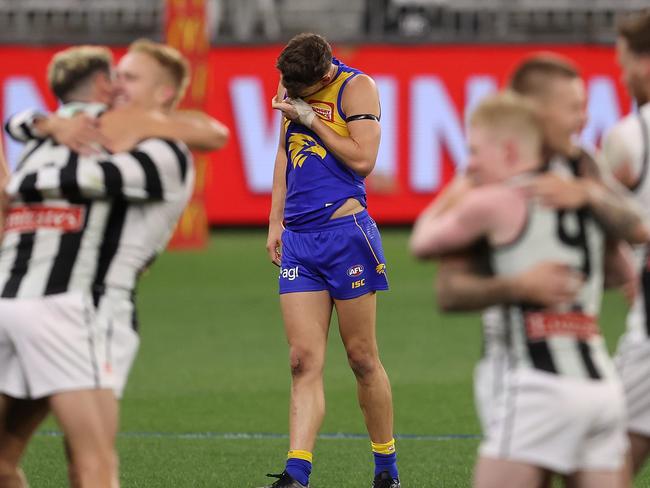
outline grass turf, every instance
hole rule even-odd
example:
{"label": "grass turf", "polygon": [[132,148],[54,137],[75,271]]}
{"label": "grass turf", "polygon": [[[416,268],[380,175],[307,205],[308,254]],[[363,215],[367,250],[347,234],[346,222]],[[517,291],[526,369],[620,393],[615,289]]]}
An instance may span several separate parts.
{"label": "grass turf", "polygon": [[[122,405],[122,433],[119,443],[123,487],[219,487],[248,488],[263,485],[265,473],[282,471],[288,441],[284,437],[234,438],[200,433],[253,433],[286,434],[289,381],[286,344],[277,299],[277,269],[269,263],[264,250],[266,233],[261,230],[214,231],[208,250],[201,252],[166,253],[143,279],[138,299],[142,344]],[[435,267],[414,262],[406,253],[407,230],[393,228],[382,232],[392,291],[378,295],[378,337],[382,360],[392,382],[395,412],[395,430],[398,434],[428,436],[424,439],[405,438],[397,442],[403,487],[469,487],[478,439],[472,438],[433,439],[429,436],[476,435],[480,432],[473,408],[471,373],[481,349],[478,316],[470,314],[438,315],[431,288]],[[312,483],[315,488],[367,487],[373,472],[368,440],[358,438],[326,438],[318,441]],[[355,384],[333,319],[325,376],[327,411],[322,433],[365,434],[364,423],[356,402]],[[65,470],[60,436],[47,434],[57,428],[50,419],[32,442],[23,465],[33,488],[65,486]],[[613,292],[606,297],[602,324],[611,349],[623,328],[624,306],[621,296]],[[649,472],[638,479],[637,486],[650,486]]]}

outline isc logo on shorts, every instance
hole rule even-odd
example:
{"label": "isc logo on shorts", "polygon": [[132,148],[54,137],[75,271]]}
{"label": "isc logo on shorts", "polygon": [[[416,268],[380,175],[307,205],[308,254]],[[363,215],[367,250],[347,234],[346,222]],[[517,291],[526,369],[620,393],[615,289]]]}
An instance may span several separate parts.
{"label": "isc logo on shorts", "polygon": [[350,266],[352,267],[348,268],[347,273],[349,277],[355,277],[359,276],[364,273],[364,268],[362,265],[358,264],[359,265]]}
{"label": "isc logo on shorts", "polygon": [[279,278],[282,278],[287,279],[291,281],[295,280],[299,275],[298,268],[298,266],[291,268],[281,268]]}

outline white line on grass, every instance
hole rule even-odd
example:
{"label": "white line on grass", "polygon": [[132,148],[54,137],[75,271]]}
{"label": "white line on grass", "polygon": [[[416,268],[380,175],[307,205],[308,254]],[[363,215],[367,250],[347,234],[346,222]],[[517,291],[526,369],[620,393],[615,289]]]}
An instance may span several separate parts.
{"label": "white line on grass", "polygon": [[[127,438],[158,438],[181,439],[216,439],[239,440],[268,439],[289,439],[288,434],[272,433],[216,432],[195,432],[185,433],[163,432],[121,432],[117,436]],[[481,435],[466,434],[429,435],[418,434],[396,434],[395,439],[424,441],[476,440],[481,439]],[[317,436],[321,439],[349,440],[366,439],[368,438],[367,434],[343,433],[324,433]],[[62,432],[58,431],[42,431],[37,434],[43,436],[58,437],[62,436]]]}

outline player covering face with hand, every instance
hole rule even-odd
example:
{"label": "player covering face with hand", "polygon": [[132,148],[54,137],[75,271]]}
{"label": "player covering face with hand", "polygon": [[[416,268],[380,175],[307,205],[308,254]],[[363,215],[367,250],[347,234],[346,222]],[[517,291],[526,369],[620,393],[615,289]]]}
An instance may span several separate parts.
{"label": "player covering face with hand", "polygon": [[359,402],[369,434],[375,465],[373,488],[398,488],[400,484],[396,462],[391,391],[387,375],[380,361],[376,340],[376,291],[388,289],[385,262],[378,228],[367,211],[364,179],[374,168],[380,140],[379,99],[375,83],[370,77],[332,57],[330,45],[316,34],[302,34],[293,38],[281,52],[277,64],[282,79],[272,106],[283,113],[281,134],[275,164],[267,250],[270,260],[280,267],[279,286],[281,307],[289,346],[292,381],[290,415],[290,445],[285,468],[271,487],[300,488],[308,486],[316,437],[326,411],[322,379],[327,339],[332,313],[335,308],[348,360],[357,380]]}

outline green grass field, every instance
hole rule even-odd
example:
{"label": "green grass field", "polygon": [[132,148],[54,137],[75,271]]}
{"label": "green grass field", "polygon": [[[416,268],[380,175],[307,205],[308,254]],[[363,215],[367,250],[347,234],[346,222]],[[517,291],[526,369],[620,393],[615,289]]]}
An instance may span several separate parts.
{"label": "green grass field", "polygon": [[[268,262],[264,249],[266,234],[263,230],[214,231],[209,248],[203,253],[166,253],[142,281],[139,298],[142,344],[122,405],[122,433],[118,441],[123,487],[211,487],[252,488],[266,483],[265,473],[282,471],[288,443],[286,438],[289,377],[287,348],[280,317],[277,293],[277,269]],[[469,487],[480,431],[473,407],[471,374],[480,353],[479,321],[476,315],[438,315],[431,288],[435,267],[414,262],[406,253],[407,232],[399,228],[383,230],[385,254],[388,262],[391,291],[379,295],[378,332],[382,359],[392,383],[395,411],[395,431],[406,438],[397,441],[402,484],[406,488]],[[368,488],[372,474],[372,460],[360,410],[357,406],[355,384],[334,323],[331,330],[326,377],[327,414],[321,433],[330,434],[319,440],[314,455],[312,485],[316,488]],[[33,488],[67,486],[61,439],[53,422],[48,421],[29,449],[23,465]],[[606,299],[602,322],[611,348],[623,328],[625,309],[620,295],[611,293]],[[643,474],[636,486],[650,486],[650,473]]]}

